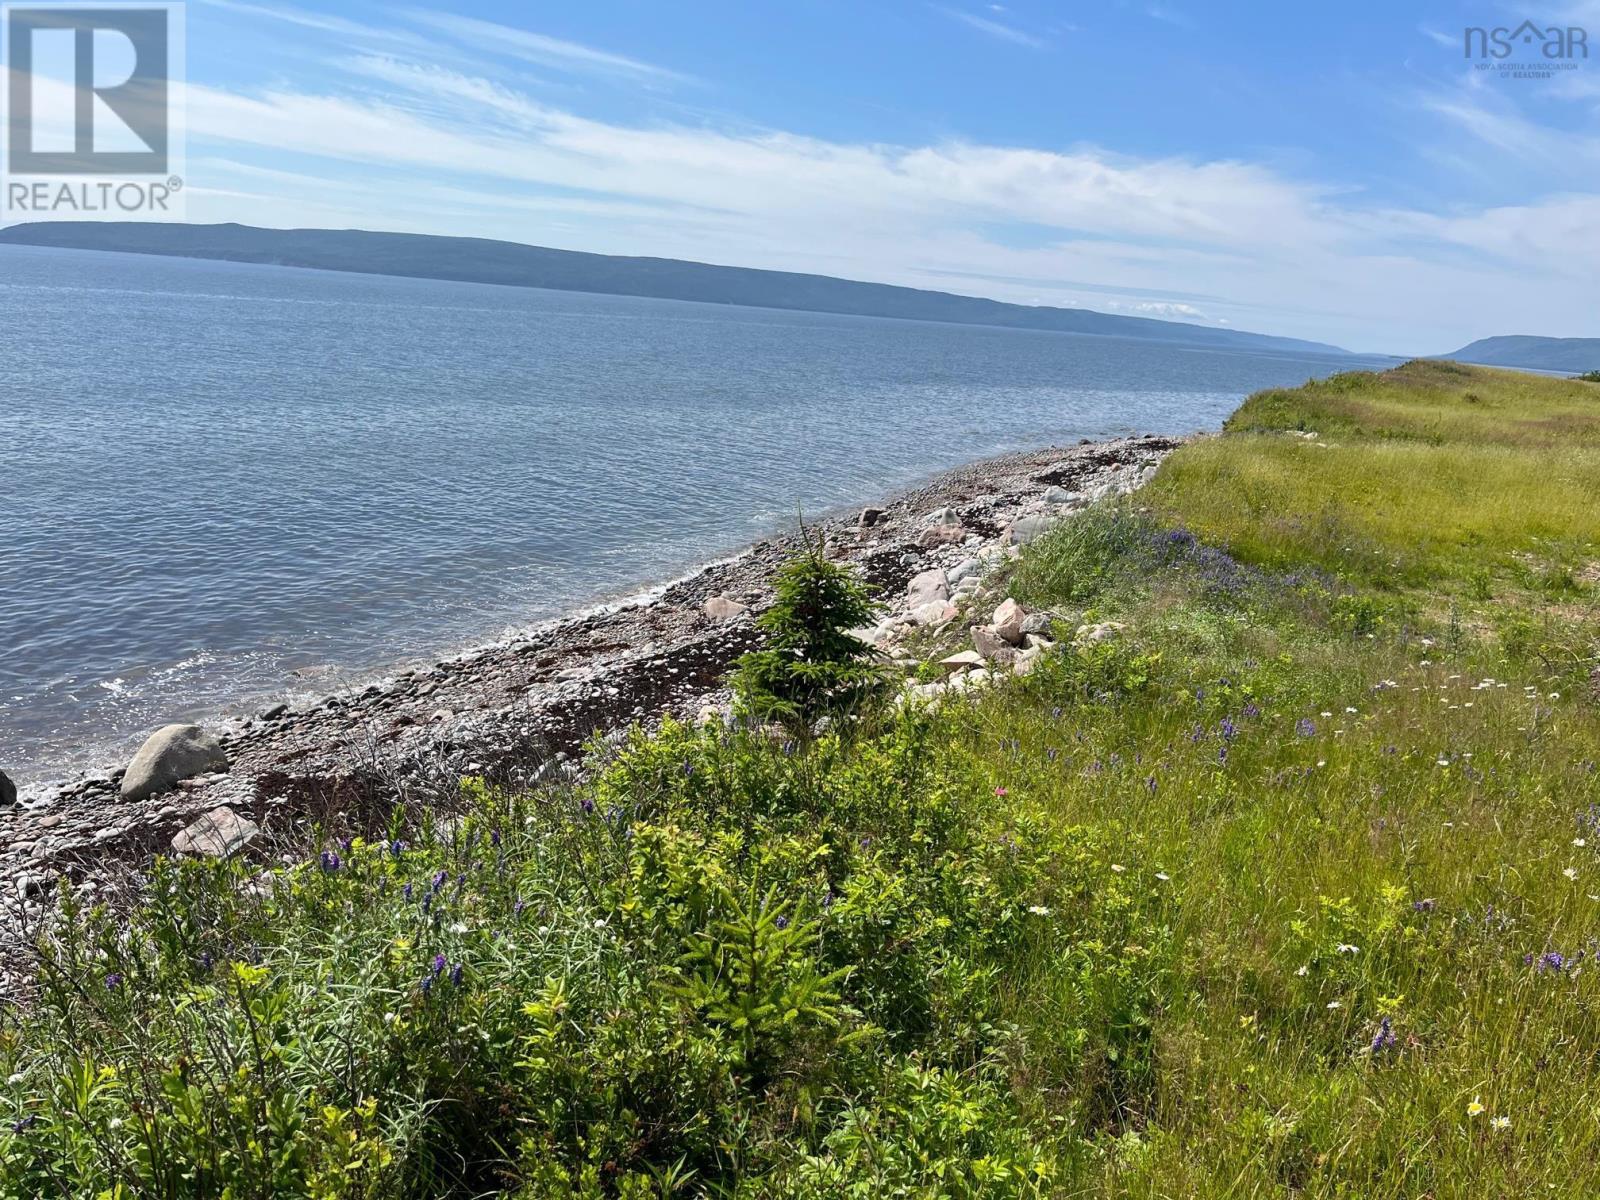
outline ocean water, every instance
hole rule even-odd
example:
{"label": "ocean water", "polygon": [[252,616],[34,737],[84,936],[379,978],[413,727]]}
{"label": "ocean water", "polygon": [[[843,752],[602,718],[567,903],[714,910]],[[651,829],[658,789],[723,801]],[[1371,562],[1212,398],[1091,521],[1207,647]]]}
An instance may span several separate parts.
{"label": "ocean water", "polygon": [[1138,431],[1177,433],[1215,427],[1248,392],[1361,365],[1346,359],[1192,349],[1121,339],[822,315],[75,251],[0,246],[0,769],[33,784],[116,762],[154,726],[334,689],[677,574],[810,513],[874,499],[942,468],[1004,450]]}

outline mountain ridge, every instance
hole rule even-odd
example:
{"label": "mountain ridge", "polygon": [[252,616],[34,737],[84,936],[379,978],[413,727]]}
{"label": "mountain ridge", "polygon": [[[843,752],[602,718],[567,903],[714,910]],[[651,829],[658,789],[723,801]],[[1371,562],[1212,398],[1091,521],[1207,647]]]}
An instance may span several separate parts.
{"label": "mountain ridge", "polygon": [[1581,372],[1600,370],[1600,338],[1562,338],[1531,335],[1500,335],[1477,340],[1445,357],[1461,361],[1496,366],[1529,368],[1539,370]]}
{"label": "mountain ridge", "polygon": [[118,222],[39,222],[0,228],[0,244],[136,253],[462,282],[718,303],[789,310],[1126,337],[1203,346],[1347,355],[1341,347],[1300,339],[1074,308],[1036,307],[950,293],[820,275],[718,265],[678,259],[605,255],[488,239],[361,230],[271,229],[243,225]]}

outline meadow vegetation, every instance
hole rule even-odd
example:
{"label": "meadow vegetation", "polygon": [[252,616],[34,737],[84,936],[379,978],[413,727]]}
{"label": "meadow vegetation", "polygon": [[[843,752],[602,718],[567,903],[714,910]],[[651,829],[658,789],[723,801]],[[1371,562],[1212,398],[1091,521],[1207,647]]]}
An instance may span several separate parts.
{"label": "meadow vegetation", "polygon": [[[1600,1194],[1600,630],[1600,387],[1429,362],[1253,396],[1219,435],[1183,448],[1131,502],[1096,507],[1030,545],[1003,583],[1018,600],[1060,615],[1060,645],[1029,676],[934,707],[885,705],[852,648],[812,622],[786,628],[833,652],[823,676],[770,657],[745,664],[746,702],[792,727],[675,725],[594,751],[583,780],[511,795],[467,779],[454,812],[397,812],[390,830],[330,831],[306,862],[266,875],[240,862],[163,864],[132,920],[66,899],[58,935],[44,943],[38,999],[0,1025],[0,1195],[148,1197],[722,1196],[1579,1197]],[[789,580],[854,622],[861,598],[814,557]],[[1122,637],[1072,649],[1072,626],[1114,618]],[[799,712],[828,716],[824,733],[792,729]]]}

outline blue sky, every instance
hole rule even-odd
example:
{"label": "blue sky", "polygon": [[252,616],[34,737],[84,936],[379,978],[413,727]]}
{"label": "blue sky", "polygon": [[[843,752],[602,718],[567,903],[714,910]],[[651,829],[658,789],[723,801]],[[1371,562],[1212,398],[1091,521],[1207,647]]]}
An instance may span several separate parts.
{"label": "blue sky", "polygon": [[[272,225],[360,227],[495,237],[569,248],[788,269],[1310,337],[1362,350],[1441,353],[1481,335],[1516,332],[1600,336],[1600,0],[1557,0],[1520,7],[1483,3],[1252,4],[1194,0],[980,3],[904,0],[468,2],[446,9],[327,1],[191,0],[188,6],[188,218]],[[1591,59],[1551,80],[1489,78],[1462,57],[1463,27],[1519,24],[1525,17],[1592,30]]]}

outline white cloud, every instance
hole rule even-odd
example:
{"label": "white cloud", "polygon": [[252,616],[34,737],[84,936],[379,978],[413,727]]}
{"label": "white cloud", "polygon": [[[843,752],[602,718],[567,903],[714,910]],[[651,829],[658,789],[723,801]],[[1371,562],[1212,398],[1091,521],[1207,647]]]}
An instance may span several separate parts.
{"label": "white cloud", "polygon": [[594,73],[658,84],[690,82],[690,77],[671,70],[618,54],[502,24],[440,11],[413,9],[405,13],[409,18],[480,51],[512,57],[550,68],[581,73]]}
{"label": "white cloud", "polygon": [[[943,13],[995,39],[1035,49],[1043,49],[1048,45],[1044,40],[1006,23],[951,7],[940,6]],[[1003,7],[991,5],[990,10],[998,13],[1006,11]]]}

